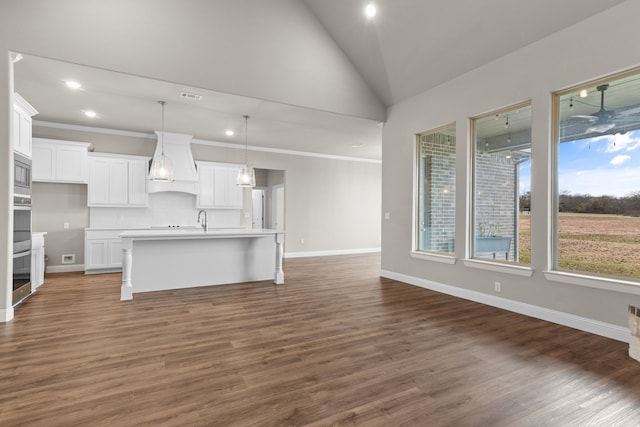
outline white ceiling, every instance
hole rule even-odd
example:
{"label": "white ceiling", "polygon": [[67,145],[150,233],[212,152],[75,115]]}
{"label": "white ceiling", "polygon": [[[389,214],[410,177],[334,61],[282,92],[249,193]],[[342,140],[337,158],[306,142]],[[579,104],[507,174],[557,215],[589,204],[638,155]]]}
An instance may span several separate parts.
{"label": "white ceiling", "polygon": [[[379,12],[374,20],[368,21],[362,16],[362,9],[368,0],[304,0],[386,106],[392,105],[429,89],[552,34],[620,3],[625,0],[383,0],[372,0]],[[598,29],[594,29],[594,37],[599,36]]]}
{"label": "white ceiling", "polygon": [[[293,10],[290,16],[307,21],[295,24],[296,31],[325,31],[338,47],[335,52],[324,49],[321,61],[313,62],[313,50],[308,55],[307,77],[312,76],[312,65],[324,64],[327,76],[351,75],[345,69],[345,57],[374,95],[363,103],[379,98],[382,105],[390,106],[529,44],[619,3],[624,0],[431,0],[377,0],[378,16],[370,22],[362,14],[363,0],[278,0],[273,24],[283,10]],[[242,115],[249,114],[249,145],[371,159],[381,159],[381,126],[377,120],[326,108],[308,108],[319,102],[287,102],[259,99],[265,91],[239,91],[237,78],[233,86],[225,79],[216,80],[216,91],[103,70],[26,54],[23,60],[15,64],[15,89],[40,112],[35,120],[149,133],[160,128],[160,99],[167,101],[165,131],[192,134],[196,139],[244,144]],[[281,64],[283,56],[262,51],[256,63],[270,65],[268,74],[260,74],[261,81],[277,87],[288,87],[287,74],[272,71],[290,69],[292,64]],[[201,3],[208,13],[220,5],[237,26],[244,26],[248,20],[236,17],[252,15],[251,1],[218,2]],[[282,33],[277,35],[277,40],[263,41],[275,37],[268,31],[251,36],[256,46],[264,45],[274,49],[285,44]],[[237,73],[238,59],[234,61],[216,61],[215,68],[227,79]],[[202,45],[182,43],[182,58],[201,58],[204,51]],[[185,10],[185,17],[178,16],[179,10],[172,6],[165,11],[167,21],[179,22],[188,21],[197,11]],[[233,40],[228,40],[228,34],[216,34],[216,26],[209,26],[206,36],[226,41],[226,49],[232,49]],[[85,88],[81,91],[69,91],[62,82],[71,78],[79,80]],[[202,102],[177,97],[181,91],[203,95]],[[354,84],[345,80],[328,89],[333,97],[341,86]],[[89,120],[81,112],[93,108],[100,116]],[[226,129],[236,130],[234,138],[223,134]],[[300,4],[307,5],[311,13],[300,12]],[[123,53],[121,68],[127,69],[127,61]],[[302,78],[306,85],[323,84]],[[171,26],[160,26],[163,32],[171,32]],[[118,29],[116,23],[111,23],[111,32]],[[198,38],[205,29],[198,27]],[[154,9],[156,17],[164,12]],[[227,30],[235,24],[227,22]]]}

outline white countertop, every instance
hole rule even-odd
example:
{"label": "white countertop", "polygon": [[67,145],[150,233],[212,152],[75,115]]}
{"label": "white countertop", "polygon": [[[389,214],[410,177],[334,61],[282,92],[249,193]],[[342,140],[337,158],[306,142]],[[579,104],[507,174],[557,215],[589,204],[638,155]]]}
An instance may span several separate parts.
{"label": "white countertop", "polygon": [[132,230],[123,232],[119,236],[123,238],[141,239],[145,240],[184,239],[220,238],[239,237],[255,237],[279,234],[283,234],[283,232],[270,229],[258,229],[236,228],[234,229],[210,229],[206,231],[199,229],[160,229]]}

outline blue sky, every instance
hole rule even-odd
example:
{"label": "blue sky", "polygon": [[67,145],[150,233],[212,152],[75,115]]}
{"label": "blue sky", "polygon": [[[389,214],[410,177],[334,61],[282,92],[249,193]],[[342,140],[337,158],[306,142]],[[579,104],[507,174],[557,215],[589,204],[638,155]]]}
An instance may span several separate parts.
{"label": "blue sky", "polygon": [[[607,135],[599,137],[562,143],[559,148],[558,166],[558,185],[559,191],[567,191],[572,194],[588,194],[594,196],[608,195],[617,197],[624,196],[640,191],[640,129],[625,134]],[[520,192],[523,193],[530,190],[530,162],[521,165],[521,173]]]}

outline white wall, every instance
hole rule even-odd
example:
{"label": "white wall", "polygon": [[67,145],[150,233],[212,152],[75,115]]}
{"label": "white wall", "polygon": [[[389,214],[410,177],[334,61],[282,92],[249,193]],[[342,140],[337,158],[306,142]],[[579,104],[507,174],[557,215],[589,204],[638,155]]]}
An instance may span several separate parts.
{"label": "white wall", "polygon": [[[640,302],[638,292],[617,291],[548,281],[543,274],[551,257],[551,218],[549,214],[553,171],[552,160],[551,93],[557,90],[640,65],[640,52],[638,48],[637,19],[640,14],[640,2],[629,1],[567,29],[390,108],[383,132],[383,212],[390,212],[390,220],[383,220],[382,265],[384,274],[427,286],[450,285],[442,290],[528,313],[568,324],[575,321],[583,328],[597,332],[610,331],[610,336],[621,333],[626,322],[627,304]],[[466,267],[460,260],[465,258],[469,206],[468,202],[470,143],[469,118],[526,100],[532,100],[532,213],[532,277]],[[411,257],[413,225],[413,187],[415,134],[450,123],[455,120],[457,125],[456,264],[450,265]],[[502,282],[502,292],[496,295],[493,290],[494,281]],[[607,289],[608,284],[604,281],[600,284]]]}

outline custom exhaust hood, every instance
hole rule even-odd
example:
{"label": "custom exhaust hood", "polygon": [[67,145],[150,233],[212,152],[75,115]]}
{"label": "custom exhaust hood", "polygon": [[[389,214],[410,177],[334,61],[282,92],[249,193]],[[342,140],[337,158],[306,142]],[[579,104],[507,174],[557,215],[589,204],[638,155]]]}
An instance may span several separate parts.
{"label": "custom exhaust hood", "polygon": [[[168,192],[168,191],[189,193],[195,195],[198,191],[198,176],[190,145],[193,136],[183,134],[155,131],[158,141],[163,137],[164,147],[164,154],[169,158],[173,166],[174,182],[159,182],[149,181],[148,189],[148,193]],[[154,155],[154,159],[160,155],[162,151],[161,144],[157,143]]]}

